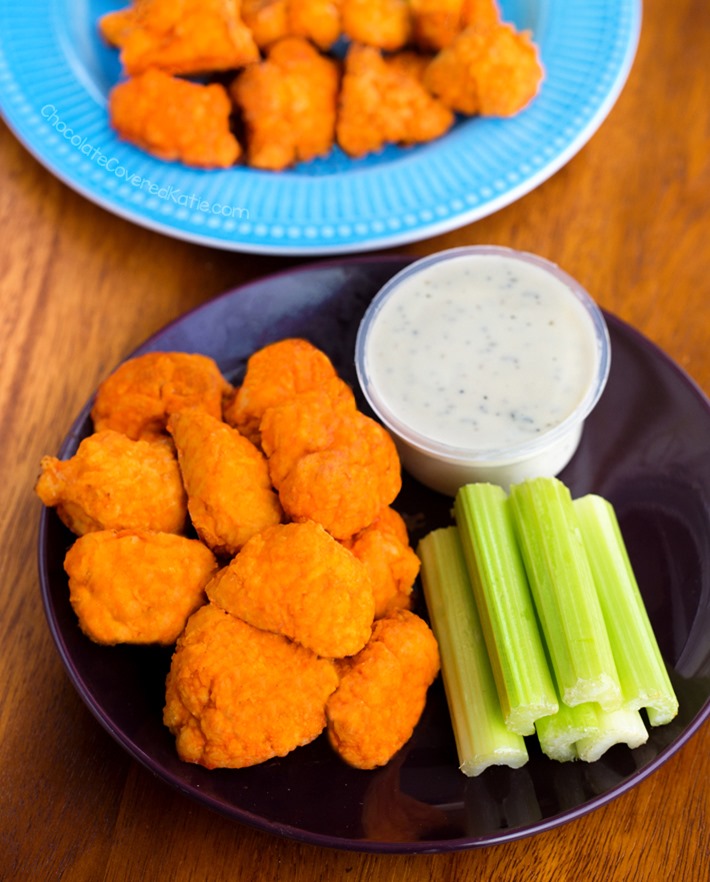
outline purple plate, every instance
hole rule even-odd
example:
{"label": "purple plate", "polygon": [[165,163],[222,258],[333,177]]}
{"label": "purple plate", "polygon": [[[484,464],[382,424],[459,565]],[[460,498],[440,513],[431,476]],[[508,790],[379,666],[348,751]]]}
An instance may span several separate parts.
{"label": "purple plate", "polygon": [[[69,603],[63,558],[73,539],[51,509],[41,514],[39,549],[41,591],[49,626],[70,679],[95,717],[129,754],[170,785],[208,807],[263,830],[318,845],[361,851],[404,853],[450,851],[491,845],[520,838],[560,825],[605,804],[644,779],[675,753],[710,716],[710,402],[686,374],[648,340],[613,316],[607,314],[613,353],[609,383],[585,430],[578,452],[561,476],[576,496],[593,490],[614,502],[654,628],[680,700],[679,716],[669,725],[650,730],[649,743],[633,751],[619,745],[595,763],[558,764],[545,758],[531,740],[529,763],[518,771],[497,766],[470,780],[458,771],[456,750],[440,679],[431,688],[425,712],[411,740],[387,766],[377,771],[352,770],[333,754],[324,736],[285,757],[249,769],[210,771],[178,760],[172,737],[162,723],[163,692],[171,651],[154,647],[103,647],[90,642],[81,632]],[[250,353],[267,343],[288,336],[304,336],[328,353],[344,379],[356,384],[353,359],[356,330],[367,305],[384,282],[410,261],[404,258],[376,257],[321,263],[266,278],[224,294],[167,326],[136,351],[177,350],[200,352],[213,356],[230,379],[237,380]],[[449,521],[450,501],[406,478],[396,507],[416,525],[411,540]],[[88,402],[61,447],[60,457],[67,458],[91,430]]]}

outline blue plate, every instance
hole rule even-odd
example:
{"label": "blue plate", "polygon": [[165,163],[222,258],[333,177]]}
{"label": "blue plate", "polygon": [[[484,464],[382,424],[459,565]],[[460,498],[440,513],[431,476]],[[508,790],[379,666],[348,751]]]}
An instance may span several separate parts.
{"label": "blue plate", "polygon": [[17,137],[54,175],[97,204],[136,223],[174,237],[235,251],[298,256],[361,251],[395,246],[433,236],[474,221],[515,201],[551,176],[585,144],[606,117],[622,89],[635,55],[641,20],[641,0],[504,0],[500,3],[503,19],[532,32],[547,73],[541,93],[527,109],[513,119],[464,119],[438,141],[412,148],[392,148],[355,162],[336,149],[328,158],[300,165],[290,172],[270,173],[239,167],[223,171],[203,171],[160,161],[118,140],[108,122],[106,107],[108,92],[121,75],[117,53],[103,44],[96,30],[101,14],[128,4],[109,0],[0,0],[0,110]]}

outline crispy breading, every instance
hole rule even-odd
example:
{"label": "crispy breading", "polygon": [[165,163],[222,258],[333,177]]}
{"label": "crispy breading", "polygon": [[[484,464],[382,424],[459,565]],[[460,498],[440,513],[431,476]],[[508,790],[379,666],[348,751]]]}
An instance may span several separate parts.
{"label": "crispy breading", "polygon": [[320,386],[300,393],[280,404],[267,408],[260,423],[261,446],[268,459],[270,477],[273,485],[278,490],[299,460],[306,455],[349,443],[350,439],[343,437],[342,420],[356,413],[356,404],[353,392],[345,382],[334,376],[324,380]]}
{"label": "crispy breading", "polygon": [[109,12],[102,16],[99,21],[99,31],[104,40],[110,45],[117,48],[121,48],[135,29],[136,25],[136,16],[134,7],[126,7],[126,8]]}
{"label": "crispy breading", "polygon": [[361,650],[369,638],[374,615],[374,600],[369,576],[363,564],[314,522],[292,523],[268,528],[251,538],[230,564],[219,572],[207,587],[207,595],[213,603],[255,626],[292,639],[321,656],[333,658],[351,655]]}
{"label": "crispy breading", "polygon": [[420,48],[426,51],[438,50],[450,44],[458,33],[463,29],[463,11],[465,0],[409,0],[410,11],[412,19],[413,42]]}
{"label": "crispy breading", "polygon": [[501,20],[501,14],[499,6],[496,0],[463,0],[461,13],[462,17],[463,29],[471,25],[475,25],[479,27],[494,27],[500,24]]}
{"label": "crispy breading", "polygon": [[91,414],[96,431],[111,429],[121,432],[134,439],[150,439],[166,437],[166,423],[169,415],[186,407],[199,407],[216,417],[221,417],[223,400],[233,388],[222,375],[215,361],[204,355],[179,352],[153,352],[129,359],[117,368],[98,388]]}
{"label": "crispy breading", "polygon": [[158,69],[171,74],[199,74],[233,69],[258,60],[258,48],[249,29],[241,19],[239,0],[136,0],[133,6],[107,14],[100,20],[100,29],[107,41],[121,49],[120,58],[125,71],[130,75],[140,74],[150,69]]}
{"label": "crispy breading", "polygon": [[346,58],[336,125],[336,139],[341,148],[352,157],[360,157],[372,152],[377,152],[390,143],[406,145],[429,141],[442,135],[454,124],[454,114],[426,90],[419,79],[400,65],[388,63],[379,50],[373,47],[354,44],[349,48]]}
{"label": "crispy breading", "polygon": [[411,35],[411,23],[409,0],[342,0],[341,17],[343,33],[352,41],[390,51],[401,49],[408,43]]}
{"label": "crispy breading", "polygon": [[55,508],[62,522],[78,536],[97,530],[131,528],[176,533],[183,532],[187,517],[186,498],[174,449],[168,439],[157,441],[133,440],[123,434],[105,429],[82,440],[75,454],[65,461],[48,455],[41,459],[41,473],[34,490],[46,506]]}
{"label": "crispy breading", "polygon": [[168,429],[176,446],[182,477],[188,498],[188,508],[193,525],[201,539],[218,555],[235,555],[249,538],[266,527],[280,523],[282,511],[276,494],[271,486],[267,463],[262,453],[235,429],[201,409],[192,408],[172,414],[168,421]]}
{"label": "crispy breading", "polygon": [[341,35],[341,5],[345,0],[289,0],[288,4],[290,33],[309,39],[322,49],[326,50],[333,46]]}
{"label": "crispy breading", "polygon": [[365,648],[353,658],[337,662],[341,679],[338,688],[327,702],[328,736],[334,749],[345,761],[356,768],[371,769],[386,764],[411,737],[424,708],[427,691],[439,671],[439,651],[434,635],[423,619],[406,610],[395,610],[388,616],[377,621],[373,627],[372,636]]}
{"label": "crispy breading", "polygon": [[370,574],[375,600],[375,618],[382,618],[396,608],[410,609],[412,602],[412,589],[420,568],[420,560],[410,546],[406,527],[402,518],[394,509],[386,507],[373,523],[351,539],[342,542],[366,567]]}
{"label": "crispy breading", "polygon": [[241,9],[242,18],[250,29],[257,45],[265,49],[278,40],[288,37],[295,36],[307,38],[322,50],[327,50],[337,41],[341,34],[340,13],[340,0],[242,0]]}
{"label": "crispy breading", "polygon": [[325,723],[325,703],[337,685],[337,675],[332,660],[320,658],[305,648],[282,637],[253,627],[210,603],[191,617],[178,641],[167,679],[163,721],[175,736],[178,754],[182,760],[203,765],[207,768],[242,768],[281,756],[315,739],[323,730]]}
{"label": "crispy breading", "polygon": [[538,92],[544,76],[544,71],[529,32],[516,32],[513,26],[502,23],[496,26],[470,26],[460,33],[449,47],[445,48],[431,61],[424,75],[424,84],[451,110],[468,115],[479,114],[486,116],[511,116],[522,110]]}
{"label": "crispy breading", "polygon": [[233,400],[224,411],[224,419],[255,443],[260,443],[260,423],[266,409],[284,403],[297,394],[313,389],[318,389],[325,382],[336,377],[336,371],[326,354],[304,339],[298,338],[288,338],[265,346],[254,353],[248,360],[245,376]]}
{"label": "crispy breading", "polygon": [[230,130],[231,101],[225,88],[217,83],[206,85],[181,79],[155,69],[151,69],[121,82],[112,89],[109,98],[109,109],[111,124],[120,138],[165,161],[181,161],[187,165],[204,168],[226,168],[232,166],[241,155],[241,146]]}
{"label": "crispy breading", "polygon": [[289,6],[288,0],[241,0],[241,14],[245,23],[250,30],[257,45],[263,49],[280,39],[290,35],[288,8]]}
{"label": "crispy breading", "polygon": [[327,155],[334,144],[336,111],[339,82],[339,70],[335,61],[323,55],[303,37],[287,37],[270,46],[266,60],[243,69],[232,84],[230,90],[235,103],[241,111],[246,130],[247,159],[249,166],[277,171],[282,170],[296,163]]}
{"label": "crispy breading", "polygon": [[357,410],[352,394],[338,391],[349,388],[335,377],[319,389],[301,393],[277,407],[267,408],[261,422],[261,443],[269,463],[269,472],[285,513],[293,521],[315,520],[337,539],[346,539],[368,526],[383,508],[393,502],[401,487],[401,470],[399,457],[391,437],[381,425]]}
{"label": "crispy breading", "polygon": [[111,645],[122,643],[172,645],[184,629],[188,617],[207,600],[203,589],[217,568],[215,556],[199,541],[171,534],[134,530],[92,532],[79,538],[66,554],[64,566],[69,578],[70,602],[78,618],[81,629],[95,642]]}

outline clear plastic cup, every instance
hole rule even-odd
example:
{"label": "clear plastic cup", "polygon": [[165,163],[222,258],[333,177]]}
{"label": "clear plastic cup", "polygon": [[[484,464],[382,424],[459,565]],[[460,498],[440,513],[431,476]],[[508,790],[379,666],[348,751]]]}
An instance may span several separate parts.
{"label": "clear plastic cup", "polygon": [[[377,418],[388,428],[397,445],[404,469],[428,487],[451,496],[465,483],[484,481],[507,487],[528,478],[557,475],[575,454],[582,435],[584,422],[600,398],[608,378],[610,363],[610,341],[602,311],[580,284],[553,263],[535,255],[497,246],[473,246],[447,250],[416,261],[395,275],[376,295],[361,322],[356,341],[356,369],[361,388]],[[419,389],[428,385],[414,341],[430,332],[461,272],[461,278],[500,278],[532,297],[537,290],[539,301],[554,297],[560,360],[576,334],[586,341],[585,347],[566,354],[568,372],[579,376],[579,395],[558,419],[540,415],[541,430],[513,441],[503,432],[499,444],[493,436],[462,438],[458,428],[450,440],[435,418],[423,419],[419,411],[410,419],[401,399],[414,400]],[[412,376],[412,382],[398,393],[388,387],[387,371],[377,360],[390,359],[400,376]],[[531,360],[521,381],[532,381],[536,366],[558,358],[552,343]],[[468,357],[462,342],[442,340],[439,358]],[[547,399],[552,410],[559,406],[562,384],[547,382],[541,407]],[[479,293],[475,282],[465,281],[465,290],[457,295],[467,311]],[[452,337],[476,324],[469,319],[451,322]],[[530,347],[547,333],[544,327],[536,328],[530,316]],[[490,305],[502,304],[510,296],[503,285],[500,295],[491,292],[487,297]],[[502,329],[496,344],[501,351],[513,342],[512,333]],[[424,369],[436,365],[437,353],[428,352]],[[475,381],[488,388],[485,364]],[[495,408],[493,383],[485,405]],[[456,397],[453,393],[446,412],[454,412]],[[425,290],[428,303],[417,319]],[[411,333],[412,339],[401,345],[404,333]],[[522,352],[522,338],[516,338],[517,352]],[[461,412],[461,419],[471,421],[471,413]]]}

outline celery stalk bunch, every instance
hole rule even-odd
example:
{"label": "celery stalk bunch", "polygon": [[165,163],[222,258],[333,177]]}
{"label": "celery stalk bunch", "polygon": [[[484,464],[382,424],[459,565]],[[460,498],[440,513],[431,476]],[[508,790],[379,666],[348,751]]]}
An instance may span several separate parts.
{"label": "celery stalk bunch", "polygon": [[528,759],[525,737],[536,737],[543,752],[552,759],[596,761],[611,745],[623,743],[634,749],[648,739],[643,710],[650,726],[667,724],[678,712],[678,705],[632,569],[613,507],[601,497],[590,495],[573,501],[569,489],[557,478],[536,478],[511,486],[509,494],[494,484],[473,484],[460,488],[454,503],[455,526],[435,530],[422,539],[417,549],[422,562],[422,584],[433,630],[440,645],[443,679],[463,773],[475,776],[491,765],[502,764],[517,768]]}

